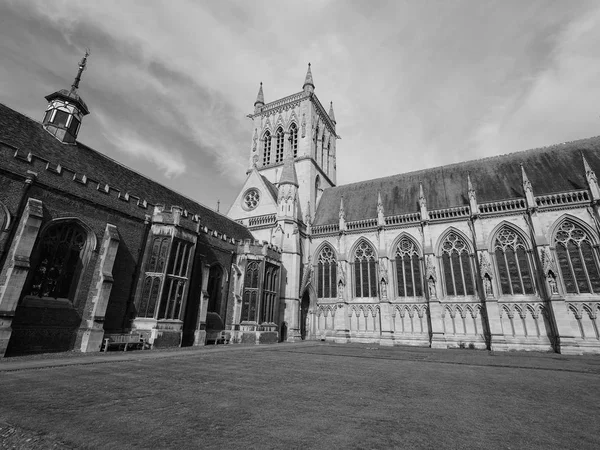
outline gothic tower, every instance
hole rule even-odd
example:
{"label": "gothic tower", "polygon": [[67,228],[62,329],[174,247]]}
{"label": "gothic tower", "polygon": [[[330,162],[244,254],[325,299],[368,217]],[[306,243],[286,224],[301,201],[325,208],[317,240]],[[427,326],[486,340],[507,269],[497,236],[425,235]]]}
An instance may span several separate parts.
{"label": "gothic tower", "polygon": [[301,92],[270,102],[265,102],[262,82],[254,106],[254,113],[247,115],[252,121],[252,137],[247,181],[226,215],[249,227],[255,238],[278,246],[282,252],[283,271],[280,299],[280,324],[286,324],[288,341],[300,339],[301,335],[300,287],[302,270],[306,272],[308,255],[310,218],[314,216],[323,190],[336,185],[336,141],[339,137],[336,132],[336,124],[332,103],[328,113],[315,94],[315,85],[309,63]]}
{"label": "gothic tower", "polygon": [[43,119],[43,125],[46,130],[60,141],[67,144],[74,144],[78,134],[83,116],[90,114],[86,104],[78,93],[79,84],[82,74],[85,69],[89,52],[87,50],[79,65],[79,69],[70,90],[62,89],[45,97],[48,102],[48,106]]}

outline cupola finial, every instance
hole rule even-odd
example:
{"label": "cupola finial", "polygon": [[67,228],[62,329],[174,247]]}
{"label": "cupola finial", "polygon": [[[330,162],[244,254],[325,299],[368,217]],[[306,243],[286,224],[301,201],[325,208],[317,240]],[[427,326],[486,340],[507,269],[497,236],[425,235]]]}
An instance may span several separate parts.
{"label": "cupola finial", "polygon": [[90,51],[89,48],[87,48],[84,56],[80,62],[79,63],[79,67],[78,72],[71,87],[71,91],[69,92],[69,96],[70,95],[74,94],[79,87],[80,79],[81,81],[81,76],[86,67],[87,61],[88,56],[90,55]]}

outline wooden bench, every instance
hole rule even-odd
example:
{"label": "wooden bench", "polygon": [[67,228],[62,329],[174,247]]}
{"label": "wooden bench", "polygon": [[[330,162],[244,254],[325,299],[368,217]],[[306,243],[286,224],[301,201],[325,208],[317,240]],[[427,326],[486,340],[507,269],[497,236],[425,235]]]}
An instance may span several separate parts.
{"label": "wooden bench", "polygon": [[206,338],[206,344],[208,344],[210,340],[215,345],[219,344],[217,343],[229,344],[230,342],[231,337],[229,333],[222,330],[220,331],[207,331]]}
{"label": "wooden bench", "polygon": [[128,334],[111,334],[105,335],[104,340],[103,351],[107,352],[109,347],[116,347],[120,349],[122,346],[123,351],[127,351],[128,347],[138,349],[145,349],[147,345],[146,338],[139,333],[132,333]]}

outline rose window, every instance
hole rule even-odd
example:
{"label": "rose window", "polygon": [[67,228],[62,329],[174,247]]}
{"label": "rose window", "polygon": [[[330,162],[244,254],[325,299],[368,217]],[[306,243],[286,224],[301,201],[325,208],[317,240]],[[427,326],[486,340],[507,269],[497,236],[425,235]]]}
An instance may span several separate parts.
{"label": "rose window", "polygon": [[260,199],[260,195],[258,190],[254,189],[251,189],[245,194],[243,202],[244,202],[244,206],[248,209],[251,210],[257,207]]}

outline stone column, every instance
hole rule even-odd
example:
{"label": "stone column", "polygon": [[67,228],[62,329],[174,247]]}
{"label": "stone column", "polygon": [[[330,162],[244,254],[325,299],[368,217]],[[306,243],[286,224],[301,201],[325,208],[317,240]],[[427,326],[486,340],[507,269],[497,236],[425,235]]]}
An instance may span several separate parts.
{"label": "stone column", "polygon": [[107,224],[101,246],[100,253],[94,272],[93,280],[83,312],[83,319],[78,331],[76,347],[79,347],[82,352],[100,351],[104,332],[103,326],[107,307],[114,280],[112,274],[114,263],[119,246],[120,240],[117,227],[111,224]]}
{"label": "stone column", "polygon": [[25,207],[6,259],[5,268],[0,276],[0,323],[0,356],[4,356],[12,331],[11,325],[30,267],[30,257],[41,227],[43,218],[43,210],[41,201],[29,198]]}
{"label": "stone column", "polygon": [[200,302],[197,322],[194,334],[194,346],[204,346],[206,339],[206,324],[207,310],[209,298],[207,289],[210,269],[210,265],[204,264],[202,266],[202,281]]}

